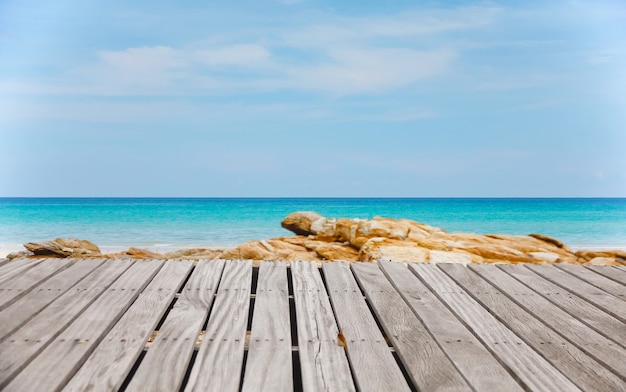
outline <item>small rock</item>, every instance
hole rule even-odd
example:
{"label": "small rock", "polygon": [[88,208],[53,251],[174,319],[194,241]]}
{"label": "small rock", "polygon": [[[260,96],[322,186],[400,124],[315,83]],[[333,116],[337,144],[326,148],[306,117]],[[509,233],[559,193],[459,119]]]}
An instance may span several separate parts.
{"label": "small rock", "polygon": [[180,259],[195,260],[206,259],[210,260],[219,258],[223,251],[217,249],[195,248],[190,249],[185,249],[169,252],[164,255],[166,259]]}
{"label": "small rock", "polygon": [[617,262],[615,258],[607,257],[596,257],[585,263],[585,265],[593,265],[612,266],[616,266],[621,265],[621,264]]}
{"label": "small rock", "polygon": [[12,260],[22,258],[28,258],[33,256],[35,255],[31,252],[25,251],[21,251],[19,252],[15,252],[11,253],[6,256],[7,259]]}
{"label": "small rock", "polygon": [[314,234],[311,230],[311,225],[316,221],[325,217],[315,212],[309,211],[306,212],[295,212],[290,214],[281,222],[281,226],[286,229],[289,230],[298,235],[310,235]]}
{"label": "small rock", "polygon": [[536,260],[541,262],[550,263],[557,263],[559,260],[559,255],[551,252],[529,252],[530,255]]}
{"label": "small rock", "polygon": [[58,238],[54,240],[42,242],[31,242],[24,244],[25,248],[37,256],[43,256],[63,258],[70,257],[90,257],[102,255],[101,254],[99,247],[89,241],[72,238],[64,239]]}
{"label": "small rock", "polygon": [[472,255],[466,253],[456,252],[449,252],[445,251],[431,250],[429,256],[429,263],[451,263],[467,265],[472,263]]}

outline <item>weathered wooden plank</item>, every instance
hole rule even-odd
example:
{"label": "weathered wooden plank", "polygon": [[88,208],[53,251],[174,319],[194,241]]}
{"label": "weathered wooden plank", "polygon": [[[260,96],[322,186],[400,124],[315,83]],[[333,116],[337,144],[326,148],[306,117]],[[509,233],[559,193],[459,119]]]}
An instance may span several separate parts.
{"label": "weathered wooden plank", "polygon": [[345,351],[338,343],[337,338],[339,332],[326,291],[319,270],[314,262],[292,262],[291,267],[294,295],[302,384],[304,392],[329,391],[344,391],[349,392],[355,390],[350,371]]}
{"label": "weathered wooden plank", "polygon": [[16,276],[18,276],[25,271],[43,262],[45,259],[34,258],[32,259],[16,259],[0,267],[0,285],[2,285]]}
{"label": "weathered wooden plank", "polygon": [[[474,273],[464,266],[447,264],[440,266],[446,273],[468,292],[472,297],[486,308],[511,330],[548,361],[557,369],[583,390],[614,391],[615,385],[624,386],[618,378],[582,350],[572,344],[514,302],[505,294]],[[495,273],[500,272],[495,266],[486,266],[485,271],[493,270]],[[507,277],[506,273],[503,277]]]}
{"label": "weathered wooden plank", "polygon": [[[437,293],[439,297],[474,333],[514,374],[527,389],[539,391],[575,391],[579,389],[560,372],[506,326],[499,321],[488,311],[484,308],[454,281],[435,265],[425,264],[410,264],[409,268],[433,291]],[[465,268],[466,275],[472,272]]]}
{"label": "weathered wooden plank", "polygon": [[522,391],[521,387],[502,365],[437,297],[402,263],[380,261],[380,266],[393,285],[426,327],[431,334],[472,387],[477,391]]}
{"label": "weathered wooden plank", "polygon": [[346,349],[357,387],[362,391],[374,391],[389,390],[398,391],[409,390],[409,387],[389,348],[368,307],[347,263],[343,262],[323,263],[323,268],[330,297],[341,332],[345,338]]}
{"label": "weathered wooden plank", "polygon": [[[561,263],[563,264],[554,264],[554,266],[565,271],[578,278],[594,286],[619,298],[626,301],[626,286],[623,285],[590,270],[578,265]],[[626,306],[626,304],[622,305]]]}
{"label": "weathered wooden plank", "polygon": [[589,265],[584,267],[595,272],[624,285],[626,285],[626,271],[619,268],[614,267],[610,266],[597,266]]}
{"label": "weathered wooden plank", "polygon": [[200,332],[212,305],[224,266],[224,260],[213,261],[205,260],[198,263],[178,300],[168,315],[159,332],[128,386],[126,391],[176,391],[180,389]]}
{"label": "weathered wooden plank", "polygon": [[260,265],[251,330],[249,350],[244,374],[242,391],[246,392],[261,391],[293,391],[293,384],[289,298],[286,267],[285,262],[265,262]]}
{"label": "weathered wooden plank", "polygon": [[177,292],[190,272],[194,262],[190,260],[168,261],[158,274],[142,292],[138,298],[89,357],[64,389],[64,391],[118,391],[133,366],[158,323],[168,308]]}
{"label": "weathered wooden plank", "polygon": [[526,267],[561,287],[577,295],[618,319],[622,322],[626,322],[626,306],[624,306],[624,301],[570,274],[551,265],[527,265]]}
{"label": "weathered wooden plank", "polygon": [[581,298],[534,273],[530,270],[521,266],[507,265],[500,265],[499,267],[513,277],[527,286],[589,327],[624,347],[626,343],[626,328],[624,328],[624,323]]}
{"label": "weathered wooden plank", "polygon": [[68,267],[72,264],[72,260],[66,259],[49,259],[26,270],[12,279],[0,283],[0,311],[8,306],[27,293],[38,285],[63,269]]}
{"label": "weathered wooden plank", "polygon": [[250,297],[252,278],[252,265],[250,261],[227,261],[213,308],[210,314],[206,332],[194,364],[185,391],[239,391],[242,370],[247,323],[250,303]]}
{"label": "weathered wooden plank", "polygon": [[1,259],[0,260],[0,267],[1,267],[6,264],[10,261],[8,258],[3,258]]}
{"label": "weathered wooden plank", "polygon": [[353,263],[351,267],[360,285],[375,313],[387,336],[391,342],[415,386],[421,390],[472,391],[459,372],[429,333],[385,276],[376,263]]}
{"label": "weathered wooden plank", "polygon": [[133,265],[119,278],[71,324],[17,375],[6,387],[5,391],[34,391],[44,386],[48,390],[60,390],[75,373],[87,357],[123,314],[156,274],[162,265],[163,261],[138,261]]}
{"label": "weathered wooden plank", "polygon": [[[0,358],[0,388],[7,384],[20,371],[56,337],[90,305],[123,273],[132,265],[133,261],[129,260],[116,260],[105,263],[50,304],[19,329],[0,343],[0,350],[3,354]],[[14,303],[9,309],[18,304]]]}
{"label": "weathered wooden plank", "polygon": [[69,268],[62,271],[37,287],[0,312],[0,342],[14,331],[33,317],[48,305],[62,295],[73,286],[87,275],[92,272],[104,262],[102,259],[96,260],[91,259],[75,263]]}
{"label": "weathered wooden plank", "polygon": [[[617,375],[626,375],[626,350],[590,328],[507,274],[502,270],[493,265],[477,265],[469,267],[489,282],[527,312],[543,323],[542,325],[534,320],[527,322],[524,314],[518,319],[510,320],[517,325],[512,328],[539,352],[548,351],[544,356],[558,367],[557,360],[566,361],[570,355],[569,366],[574,360],[575,365],[580,364],[582,370],[573,365],[573,371],[585,378],[586,385],[578,384],[584,388],[592,387],[596,390],[612,391],[626,388],[626,385]],[[472,292],[476,291],[479,299],[486,297],[485,302],[494,302],[484,292],[496,289],[486,288],[488,284],[481,281],[479,285],[473,285]],[[590,361],[578,352],[554,337],[556,333],[562,337],[594,359]],[[523,333],[516,330],[518,324],[523,324]],[[506,314],[514,314],[520,313],[511,308]],[[609,367],[615,374],[612,374],[601,366]],[[500,300],[505,306],[509,302]],[[551,345],[541,344],[550,341]],[[552,332],[542,330],[550,328]],[[568,371],[562,371],[568,376]],[[570,375],[570,379],[577,380]]]}

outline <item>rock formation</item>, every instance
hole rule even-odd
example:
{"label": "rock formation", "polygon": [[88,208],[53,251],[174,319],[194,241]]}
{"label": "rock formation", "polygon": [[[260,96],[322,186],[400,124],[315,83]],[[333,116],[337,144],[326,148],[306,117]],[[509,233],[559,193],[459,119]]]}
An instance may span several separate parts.
{"label": "rock formation", "polygon": [[63,258],[70,257],[90,257],[102,255],[98,246],[86,240],[82,240],[73,238],[64,239],[58,238],[54,240],[42,242],[30,242],[23,245],[30,252],[36,256],[55,257]]}
{"label": "rock formation", "polygon": [[[249,242],[227,250],[203,249],[188,249],[162,254],[135,248],[120,253],[103,255],[95,245],[87,241],[71,239],[24,244],[33,255],[53,257],[95,257],[149,259],[226,259],[332,261],[337,260],[369,262],[384,259],[402,262],[459,263],[568,263],[602,265],[626,265],[626,251],[597,251],[581,250],[575,253],[559,240],[540,234],[532,234],[525,236],[501,235],[484,235],[465,233],[448,233],[442,229],[405,219],[374,218],[370,220],[326,218],[316,212],[294,212],[286,217],[280,225],[297,235]],[[25,257],[23,253],[9,257]]]}

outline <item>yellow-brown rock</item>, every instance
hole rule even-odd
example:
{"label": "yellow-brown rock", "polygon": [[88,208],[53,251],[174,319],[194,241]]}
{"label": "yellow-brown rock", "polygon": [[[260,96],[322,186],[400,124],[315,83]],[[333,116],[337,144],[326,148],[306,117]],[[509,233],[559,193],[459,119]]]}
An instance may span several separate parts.
{"label": "yellow-brown rock", "polygon": [[579,258],[583,262],[588,262],[595,258],[605,258],[620,259],[626,263],[626,251],[622,250],[605,250],[601,251],[587,250],[580,250],[575,253],[575,256]]}
{"label": "yellow-brown rock", "polygon": [[219,258],[224,251],[216,249],[196,248],[190,249],[183,249],[166,253],[163,255],[167,259],[182,259],[195,260],[206,259],[210,260]]}
{"label": "yellow-brown rock", "polygon": [[511,263],[533,263],[534,259],[529,255],[511,248],[493,245],[488,247],[484,246],[474,246],[462,248],[461,249],[467,252],[481,257],[487,259],[493,259]]}
{"label": "yellow-brown rock", "polygon": [[428,262],[429,250],[421,247],[413,242],[379,237],[367,240],[361,248],[359,254],[358,260],[369,262],[381,260],[390,260],[402,262]]}
{"label": "yellow-brown rock", "polygon": [[584,263],[586,265],[595,265],[610,266],[614,266],[625,265],[623,264],[618,262],[616,258],[606,257],[596,257]]}
{"label": "yellow-brown rock", "polygon": [[274,261],[279,260],[290,261],[297,260],[312,261],[319,260],[316,253],[308,250],[305,247],[283,241],[278,239],[263,241],[251,241],[241,245],[234,249],[228,250],[221,254],[220,258],[228,260],[246,259],[253,260],[265,260]]}
{"label": "yellow-brown rock", "polygon": [[429,257],[428,262],[433,263],[448,263],[461,264],[468,265],[466,264],[476,263],[477,261],[482,259],[470,254],[463,252],[447,251],[443,251],[433,250],[429,252]]}
{"label": "yellow-brown rock", "polygon": [[42,256],[63,258],[70,257],[92,257],[102,255],[98,246],[86,240],[71,238],[64,239],[60,238],[56,238],[55,240],[40,242],[30,242],[23,245],[27,250],[37,256]]}
{"label": "yellow-brown rock", "polygon": [[539,263],[555,263],[562,262],[562,261],[559,255],[555,253],[551,252],[545,252],[539,251],[541,252],[529,252],[529,254],[533,259],[534,260]]}
{"label": "yellow-brown rock", "polygon": [[143,259],[164,259],[164,255],[150,251],[149,250],[132,247],[127,250],[123,252],[114,255],[110,255],[114,258],[122,258]]}
{"label": "yellow-brown rock", "polygon": [[313,234],[311,231],[311,226],[316,220],[325,218],[323,216],[315,212],[309,211],[304,212],[295,212],[290,214],[281,222],[281,226],[286,229],[289,230],[298,235],[308,235]]}
{"label": "yellow-brown rock", "polygon": [[358,261],[359,252],[351,246],[342,244],[334,243],[327,243],[317,247],[314,252],[323,260],[330,260],[334,261],[338,260],[345,261]]}
{"label": "yellow-brown rock", "polygon": [[336,221],[335,228],[335,233],[336,241],[343,242],[350,242],[351,235],[354,236],[354,234],[351,234],[353,226],[356,231],[356,225],[358,222],[357,220],[341,218]]}
{"label": "yellow-brown rock", "polygon": [[336,229],[336,219],[321,218],[323,219],[318,219],[312,222],[310,227],[310,231],[318,240],[329,241],[329,242],[337,240]]}
{"label": "yellow-brown rock", "polygon": [[534,233],[533,234],[529,234],[529,236],[540,240],[551,244],[556,246],[556,247],[569,250],[569,249],[565,244],[558,240],[554,238],[545,235]]}
{"label": "yellow-brown rock", "polygon": [[410,221],[402,220],[396,220],[385,218],[375,218],[371,220],[363,220],[356,223],[356,226],[351,227],[350,237],[349,242],[359,250],[370,238],[384,238],[400,240],[406,240],[413,226]]}
{"label": "yellow-brown rock", "polygon": [[227,260],[238,260],[242,259],[259,260],[269,260],[271,257],[271,252],[262,245],[260,241],[249,241],[233,249],[227,250],[221,255],[221,258]]}

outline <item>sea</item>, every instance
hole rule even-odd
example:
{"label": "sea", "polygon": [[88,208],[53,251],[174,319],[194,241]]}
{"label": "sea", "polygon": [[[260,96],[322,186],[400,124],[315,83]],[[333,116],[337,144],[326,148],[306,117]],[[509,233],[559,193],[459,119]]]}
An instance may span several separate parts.
{"label": "sea", "polygon": [[315,211],[327,217],[369,219],[377,216],[400,219],[404,218],[442,228],[449,232],[469,232],[483,234],[504,234],[523,235],[537,232],[559,239],[574,249],[626,249],[626,198],[0,198],[0,258],[13,251],[23,250],[22,243],[72,237],[88,240],[98,245],[105,252],[116,252],[134,246],[161,252],[194,247],[217,248],[230,248],[247,241],[292,235],[279,224],[290,213],[296,211]]}

